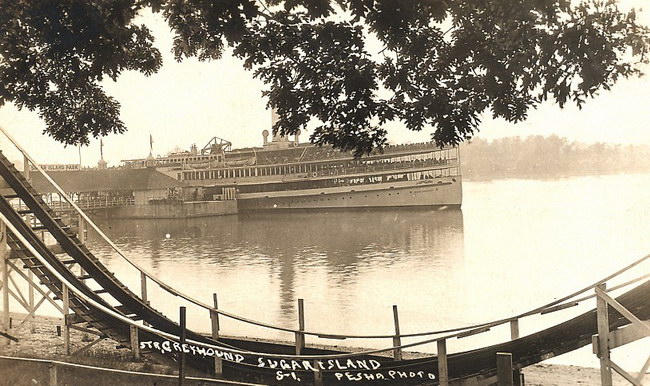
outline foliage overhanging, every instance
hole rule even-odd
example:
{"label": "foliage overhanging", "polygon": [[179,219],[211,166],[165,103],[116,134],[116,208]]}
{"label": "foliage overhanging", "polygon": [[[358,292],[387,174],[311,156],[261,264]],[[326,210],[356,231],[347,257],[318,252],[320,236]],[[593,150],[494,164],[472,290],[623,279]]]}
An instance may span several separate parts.
{"label": "foliage overhanging", "polygon": [[[228,47],[267,86],[263,93],[281,116],[274,129],[286,135],[305,127],[310,121],[319,122],[309,138],[316,144],[329,144],[359,155],[386,144],[386,123],[397,119],[414,131],[432,130],[432,139],[439,145],[456,144],[475,135],[484,112],[514,122],[526,119],[529,110],[545,100],[582,105],[586,99],[611,86],[622,77],[640,75],[639,65],[648,61],[649,29],[637,23],[635,12],[621,12],[614,0],[586,0],[575,6],[568,0],[209,0],[0,0],[0,106],[9,100],[19,107],[37,111],[47,124],[46,133],[66,144],[86,144],[90,138],[126,130],[119,116],[120,104],[102,90],[100,83],[104,77],[115,79],[125,70],[138,70],[150,76],[163,65],[149,28],[135,22],[137,14],[146,9],[162,13],[175,35],[173,49],[177,61],[190,56],[205,60],[220,59]],[[369,39],[381,44],[380,52],[371,52]]]}

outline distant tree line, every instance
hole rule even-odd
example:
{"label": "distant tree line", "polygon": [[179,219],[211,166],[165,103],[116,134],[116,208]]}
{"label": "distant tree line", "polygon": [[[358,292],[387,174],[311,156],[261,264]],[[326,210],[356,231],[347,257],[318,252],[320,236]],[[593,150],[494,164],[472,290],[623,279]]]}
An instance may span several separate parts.
{"label": "distant tree line", "polygon": [[477,138],[461,146],[461,159],[463,176],[472,179],[513,178],[552,178],[570,176],[650,172],[650,145],[628,145],[597,143],[587,144],[570,141],[562,137],[553,135],[549,137],[539,136],[531,136],[526,138],[512,137],[488,141]]}

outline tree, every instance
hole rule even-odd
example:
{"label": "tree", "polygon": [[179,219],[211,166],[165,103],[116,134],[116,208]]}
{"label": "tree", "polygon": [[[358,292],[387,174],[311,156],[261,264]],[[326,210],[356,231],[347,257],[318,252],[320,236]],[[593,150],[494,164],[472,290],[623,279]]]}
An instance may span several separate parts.
{"label": "tree", "polygon": [[[119,103],[105,94],[98,83],[106,76],[115,79],[123,70],[134,69],[150,75],[161,67],[161,57],[146,26],[134,24],[134,17],[145,8],[162,13],[175,34],[173,51],[177,60],[193,56],[203,60],[219,59],[229,47],[264,84],[269,107],[275,108],[281,117],[273,129],[291,135],[311,122],[318,122],[310,137],[311,141],[363,154],[385,144],[387,121],[400,120],[411,130],[432,129],[432,138],[438,145],[455,144],[470,138],[478,129],[483,112],[515,122],[525,119],[529,110],[548,98],[561,106],[572,102],[580,106],[601,89],[609,89],[619,78],[640,75],[639,65],[648,61],[649,29],[637,24],[634,11],[624,14],[613,0],[585,0],[577,6],[566,0],[95,0],[0,0],[0,105],[10,100],[20,108],[36,109],[47,124],[46,132],[65,144],[87,143],[90,135],[95,137],[126,130],[119,118]],[[382,47],[372,52],[369,41],[377,41]]]}

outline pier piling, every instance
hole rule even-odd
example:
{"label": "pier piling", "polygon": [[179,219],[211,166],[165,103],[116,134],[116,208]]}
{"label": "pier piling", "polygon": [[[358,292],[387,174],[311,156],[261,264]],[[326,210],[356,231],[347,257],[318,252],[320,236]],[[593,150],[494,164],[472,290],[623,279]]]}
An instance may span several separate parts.
{"label": "pier piling", "polygon": [[[395,330],[395,335],[393,339],[393,346],[396,347],[401,346],[400,328],[399,323],[399,318],[397,305],[393,305],[393,311]],[[402,352],[401,348],[395,348],[393,354],[396,361],[402,360]]]}

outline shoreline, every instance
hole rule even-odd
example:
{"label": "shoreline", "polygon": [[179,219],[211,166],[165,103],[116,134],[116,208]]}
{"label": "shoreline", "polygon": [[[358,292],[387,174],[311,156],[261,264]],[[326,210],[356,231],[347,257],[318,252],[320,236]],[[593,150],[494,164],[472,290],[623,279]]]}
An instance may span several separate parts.
{"label": "shoreline", "polygon": [[[0,337],[0,356],[31,358],[60,361],[85,365],[151,373],[174,375],[176,369],[165,365],[159,364],[147,358],[143,358],[137,362],[132,360],[130,350],[123,348],[117,348],[117,343],[109,339],[105,339],[85,351],[83,355],[65,356],[62,336],[57,336],[57,326],[62,326],[63,318],[37,315],[33,322],[34,332],[30,332],[29,321],[18,328],[11,330],[11,334],[20,340],[6,345],[7,339]],[[600,383],[600,376],[599,369],[567,365],[561,365],[540,363],[523,369],[526,385],[540,386],[589,385],[596,385]],[[94,336],[71,329],[71,348],[73,352],[94,340]],[[629,384],[615,372],[614,379],[614,385],[624,386]],[[12,314],[15,323],[19,323],[27,314]],[[408,353],[414,356],[422,355],[415,353]]]}

